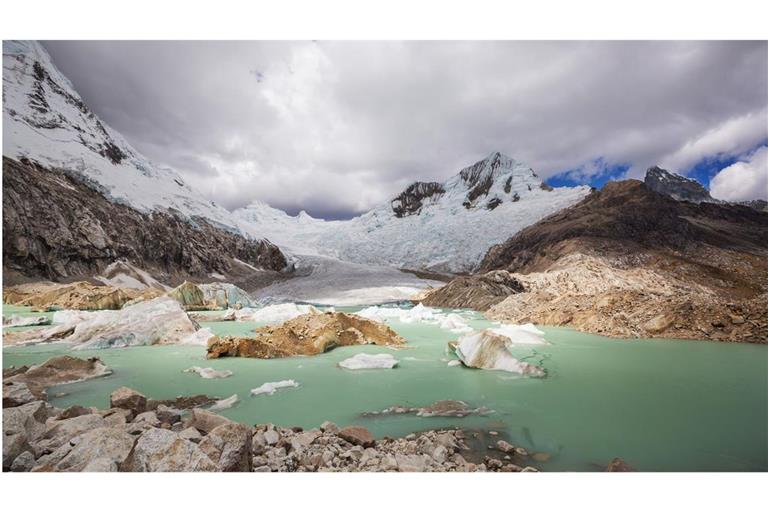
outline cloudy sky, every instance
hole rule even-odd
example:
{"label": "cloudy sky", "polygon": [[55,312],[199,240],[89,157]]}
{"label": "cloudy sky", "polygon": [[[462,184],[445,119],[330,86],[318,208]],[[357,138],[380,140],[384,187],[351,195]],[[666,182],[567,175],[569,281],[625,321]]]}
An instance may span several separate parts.
{"label": "cloudy sky", "polygon": [[258,199],[295,213],[303,209],[318,217],[347,218],[390,198],[414,180],[443,180],[494,150],[526,162],[556,185],[583,183],[599,185],[610,179],[642,176],[646,167],[655,164],[698,178],[722,199],[737,200],[768,196],[768,42],[102,42],[52,41],[44,43],[59,68],[67,75],[92,109],[152,160],[173,167],[208,196],[232,210]]}

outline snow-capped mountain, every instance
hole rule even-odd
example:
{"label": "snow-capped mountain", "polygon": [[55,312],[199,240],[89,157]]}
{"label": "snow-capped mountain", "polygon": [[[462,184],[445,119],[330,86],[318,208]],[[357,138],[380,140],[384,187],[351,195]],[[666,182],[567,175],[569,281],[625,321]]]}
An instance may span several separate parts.
{"label": "snow-capped mountain", "polygon": [[233,231],[238,228],[229,211],[206,199],[184,182],[180,175],[173,170],[156,166],[134,149],[122,136],[99,119],[87,106],[69,81],[55,66],[46,50],[36,41],[3,41],[3,155],[19,160],[27,159],[47,167],[77,173],[114,202],[126,204],[142,212],[157,210],[174,209],[186,216],[202,216]]}
{"label": "snow-capped mountain", "polygon": [[462,170],[444,183],[430,182],[415,182],[393,199],[356,218],[346,221],[325,221],[303,214],[293,217],[260,202],[232,212],[252,229],[262,233],[282,247],[296,254],[320,254],[358,263],[391,265],[400,268],[455,272],[465,272],[474,269],[491,246],[503,242],[518,231],[559,210],[578,202],[589,193],[590,187],[566,187],[553,189],[541,180],[530,167],[495,151],[486,158]]}

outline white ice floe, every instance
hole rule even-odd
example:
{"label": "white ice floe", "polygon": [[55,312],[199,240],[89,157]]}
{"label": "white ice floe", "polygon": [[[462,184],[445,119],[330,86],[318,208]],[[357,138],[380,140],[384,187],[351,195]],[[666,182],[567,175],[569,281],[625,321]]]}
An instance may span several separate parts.
{"label": "white ice floe", "polygon": [[184,345],[207,346],[208,340],[215,336],[211,330],[207,328],[203,328],[198,330],[186,337],[180,340],[178,344]]}
{"label": "white ice floe", "polygon": [[299,383],[294,380],[282,380],[284,381],[271,382],[265,383],[258,387],[250,390],[250,394],[253,396],[264,394],[273,395],[278,389],[285,388],[293,387],[295,388],[299,387]]}
{"label": "white ice floe", "polygon": [[447,366],[452,367],[459,366],[462,364],[460,360],[456,359],[455,359],[448,361]]}
{"label": "white ice floe", "polygon": [[27,344],[55,341],[61,341],[71,344],[73,350],[112,348],[142,345],[165,344],[178,344],[198,330],[177,301],[164,295],[152,300],[140,302],[119,310],[107,310],[88,312],[60,312],[56,320],[62,322],[49,328],[32,333],[20,343]]}
{"label": "white ice floe", "polygon": [[502,324],[498,327],[488,329],[494,333],[508,338],[510,343],[514,345],[547,345],[548,343],[544,337],[544,332],[537,328],[531,323],[521,325],[509,324]]}
{"label": "white ice floe", "polygon": [[99,311],[73,310],[60,310],[54,312],[52,319],[52,324],[74,324],[95,316],[99,314]]}
{"label": "white ice floe", "polygon": [[403,323],[424,323],[437,325],[441,328],[456,333],[468,332],[472,330],[463,317],[456,313],[444,313],[438,309],[428,307],[421,304],[419,304],[411,308],[373,306],[360,310],[357,315],[376,321],[383,322],[387,320],[396,320]]}
{"label": "white ice floe", "polygon": [[237,393],[227,398],[219,400],[209,407],[209,410],[222,410],[231,408],[239,402],[239,399]]}
{"label": "white ice floe", "polygon": [[387,354],[373,354],[359,353],[354,356],[344,360],[337,364],[341,367],[350,370],[373,369],[389,369],[393,368],[398,364],[398,360],[391,355]]}
{"label": "white ice floe", "polygon": [[14,315],[7,317],[3,316],[3,326],[9,327],[36,326],[50,324],[51,320],[45,316],[23,316],[14,314]]}
{"label": "white ice floe", "polygon": [[545,371],[538,366],[518,360],[507,349],[508,338],[494,333],[489,330],[470,333],[459,338],[454,351],[463,364],[469,367],[493,370],[500,370],[533,377],[545,377]]}
{"label": "white ice floe", "polygon": [[232,376],[233,372],[229,370],[216,370],[209,367],[205,368],[194,366],[183,371],[186,373],[196,373],[201,377],[205,379],[209,379],[226,378]]}
{"label": "white ice floe", "polygon": [[244,308],[234,311],[234,316],[237,321],[245,321],[274,323],[281,323],[307,313],[319,313],[318,309],[310,305],[305,305],[289,303],[266,306],[258,309],[252,308]]}

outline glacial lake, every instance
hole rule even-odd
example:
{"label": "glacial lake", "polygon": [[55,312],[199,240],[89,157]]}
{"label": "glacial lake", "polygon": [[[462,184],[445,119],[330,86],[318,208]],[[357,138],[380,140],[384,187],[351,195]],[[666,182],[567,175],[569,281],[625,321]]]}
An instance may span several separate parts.
{"label": "glacial lake", "polygon": [[[107,408],[109,392],[120,386],[129,386],[154,399],[172,398],[179,395],[206,394],[225,398],[237,393],[241,402],[220,414],[244,423],[267,423],[312,428],[329,419],[339,425],[358,424],[367,427],[377,436],[399,436],[426,429],[453,426],[479,430],[483,446],[502,438],[533,451],[552,455],[548,463],[533,463],[545,471],[598,471],[616,456],[640,471],[768,471],[768,346],[680,340],[627,340],[611,339],[562,328],[542,328],[550,345],[515,348],[515,356],[543,365],[549,374],[544,379],[524,378],[507,373],[450,366],[447,343],[459,335],[430,324],[392,321],[388,324],[407,340],[410,348],[396,351],[372,346],[337,348],[321,356],[266,360],[231,358],[206,361],[204,347],[158,346],[71,352],[62,344],[3,348],[3,367],[36,364],[62,352],[81,357],[99,356],[115,373],[109,377],[52,388],[48,394],[67,393],[50,401],[59,408],[75,404]],[[361,417],[361,413],[385,409],[393,405],[422,406],[444,399],[464,400],[474,407],[486,407],[495,411],[484,416],[457,418],[424,418],[411,415]],[[393,354],[400,362],[396,369],[352,371],[339,368],[336,363],[360,352]],[[260,324],[247,322],[206,322],[202,325],[221,335],[243,335]],[[274,395],[249,396],[249,390],[264,383],[287,379],[297,380],[301,387],[280,390]],[[234,371],[233,377],[209,380],[182,371],[194,365]],[[472,327],[482,328],[493,324],[472,312],[463,312]],[[30,314],[27,309],[5,305],[4,313]],[[488,436],[487,431],[498,431],[498,437]]]}

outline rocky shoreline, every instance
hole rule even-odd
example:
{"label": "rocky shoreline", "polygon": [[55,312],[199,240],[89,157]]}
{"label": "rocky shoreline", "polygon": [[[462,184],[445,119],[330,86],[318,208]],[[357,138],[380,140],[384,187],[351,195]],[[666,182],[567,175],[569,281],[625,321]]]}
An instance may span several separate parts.
{"label": "rocky shoreline", "polygon": [[62,355],[33,368],[5,368],[3,383],[3,470],[17,472],[97,472],[110,471],[133,472],[188,471],[295,472],[299,471],[346,472],[415,471],[419,472],[476,471],[525,472],[538,471],[528,460],[542,461],[542,454],[532,454],[501,439],[481,453],[471,448],[479,434],[458,429],[429,430],[394,439],[387,437],[376,439],[366,427],[352,425],[341,428],[330,422],[309,430],[265,424],[247,425],[232,421],[207,409],[216,399],[208,396],[178,397],[173,400],[154,400],[124,386],[111,392],[109,409],[74,405],[62,410],[47,402],[45,387],[107,375],[110,371],[97,359],[83,360]]}

